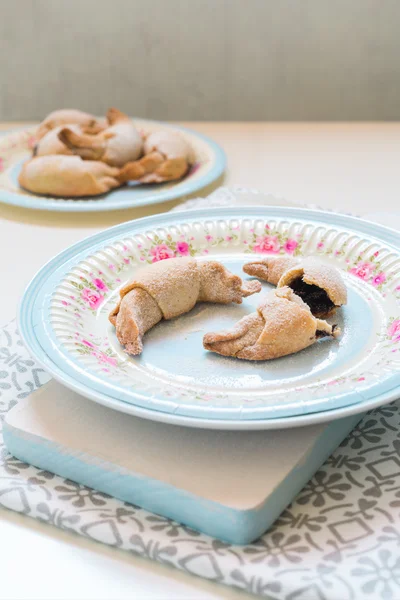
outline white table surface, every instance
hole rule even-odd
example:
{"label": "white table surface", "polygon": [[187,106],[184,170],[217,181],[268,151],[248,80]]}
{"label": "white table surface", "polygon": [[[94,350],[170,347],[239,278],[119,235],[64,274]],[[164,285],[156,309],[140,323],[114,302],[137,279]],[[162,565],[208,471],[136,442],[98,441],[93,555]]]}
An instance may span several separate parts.
{"label": "white table surface", "polygon": [[[360,214],[382,213],[375,218],[387,223],[384,213],[399,210],[400,174],[400,123],[315,124],[301,123],[184,123],[212,137],[224,147],[228,161],[228,171],[225,178],[203,193],[208,193],[220,185],[239,185],[259,189],[287,199]],[[158,564],[59,530],[55,528],[5,510],[0,510],[0,599],[5,600],[149,599],[153,600],[198,599],[207,600],[245,598],[247,594],[199,579]],[[21,209],[0,204],[0,327],[15,316],[16,304],[29,280],[42,265],[55,254],[76,241],[106,227],[128,220],[168,210],[178,203],[172,203],[95,215],[51,213]],[[0,131],[13,128],[17,124],[0,124]],[[19,577],[18,566],[24,564],[24,578]]]}

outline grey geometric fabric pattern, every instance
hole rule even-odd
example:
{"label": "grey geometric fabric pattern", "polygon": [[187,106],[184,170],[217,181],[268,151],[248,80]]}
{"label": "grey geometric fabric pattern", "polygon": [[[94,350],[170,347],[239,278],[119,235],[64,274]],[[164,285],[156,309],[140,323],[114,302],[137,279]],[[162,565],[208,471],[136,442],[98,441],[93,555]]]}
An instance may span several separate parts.
{"label": "grey geometric fabric pattern", "polygon": [[[376,410],[366,416],[305,487],[271,530],[255,543],[244,547],[227,544],[73,482],[25,464],[10,456],[4,446],[0,428],[0,505],[64,529],[172,566],[193,574],[242,589],[270,600],[357,600],[362,598],[399,600],[400,596],[400,402]],[[14,404],[48,381],[50,377],[34,363],[23,346],[14,322],[0,331],[0,421]]]}

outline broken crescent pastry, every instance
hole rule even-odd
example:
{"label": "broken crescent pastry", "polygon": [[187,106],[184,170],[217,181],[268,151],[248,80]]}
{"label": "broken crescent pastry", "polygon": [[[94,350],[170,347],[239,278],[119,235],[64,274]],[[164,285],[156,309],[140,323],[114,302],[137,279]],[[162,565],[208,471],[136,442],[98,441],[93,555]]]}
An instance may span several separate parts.
{"label": "broken crescent pastry", "polygon": [[253,261],[243,266],[244,273],[257,277],[279,287],[289,286],[308,305],[313,315],[320,317],[326,317],[333,314],[337,308],[347,303],[347,291],[339,271],[332,267],[312,258],[300,260],[292,257],[278,257],[270,256],[263,259]]}
{"label": "broken crescent pastry", "polygon": [[128,354],[139,355],[143,349],[143,337],[146,332],[163,319],[168,320],[189,312],[197,302],[213,302],[223,304],[242,303],[242,298],[260,292],[262,286],[258,281],[242,282],[241,278],[228,271],[222,264],[215,261],[198,262],[190,258],[172,258],[149,265],[141,269],[135,274],[135,278],[120,290],[121,300],[109,315],[109,320],[116,328],[116,335]]}
{"label": "broken crescent pastry", "polygon": [[105,193],[121,185],[118,179],[119,170],[97,161],[85,161],[77,156],[54,155],[36,157],[23,164],[18,180],[21,187],[31,192],[59,197],[78,197],[93,196]]}
{"label": "broken crescent pastry", "polygon": [[284,272],[298,264],[299,262],[296,258],[285,256],[270,256],[263,259],[255,260],[245,264],[243,267],[243,271],[247,274],[258,278],[276,286]]}
{"label": "broken crescent pastry", "polygon": [[107,113],[108,127],[96,135],[92,135],[80,131],[76,132],[70,127],[61,128],[58,135],[60,141],[69,151],[69,153],[75,154],[87,160],[96,160],[101,161],[111,166],[122,167],[127,163],[131,161],[136,161],[141,155],[143,151],[143,144],[142,139],[131,118],[115,108],[110,108]]}
{"label": "broken crescent pastry", "polygon": [[104,119],[99,119],[88,113],[74,109],[62,109],[51,112],[40,124],[35,134],[36,139],[40,140],[51,130],[59,126],[75,124],[80,126],[88,133],[95,134],[103,130],[107,126]]}
{"label": "broken crescent pastry", "polygon": [[203,343],[205,349],[221,355],[256,361],[261,360],[270,360],[298,352],[310,346],[323,337],[329,336],[335,338],[340,335],[340,329],[314,317],[306,303],[288,287],[283,287],[271,292],[263,303],[258,307],[257,312],[249,315],[240,320],[230,331],[222,331],[218,333],[209,333],[204,336]]}

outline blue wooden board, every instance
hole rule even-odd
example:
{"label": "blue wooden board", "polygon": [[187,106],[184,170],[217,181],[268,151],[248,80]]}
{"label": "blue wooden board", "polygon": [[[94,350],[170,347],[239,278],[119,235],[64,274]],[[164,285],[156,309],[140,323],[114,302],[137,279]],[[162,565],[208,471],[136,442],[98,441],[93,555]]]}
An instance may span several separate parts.
{"label": "blue wooden board", "polygon": [[289,430],[241,432],[194,429],[154,422],[127,415],[96,404],[53,381],[22,401],[7,414],[4,426],[4,438],[9,451],[21,460],[175,520],[202,532],[234,544],[246,544],[256,539],[268,529],[321,465],[363,416],[357,415],[327,423]]}

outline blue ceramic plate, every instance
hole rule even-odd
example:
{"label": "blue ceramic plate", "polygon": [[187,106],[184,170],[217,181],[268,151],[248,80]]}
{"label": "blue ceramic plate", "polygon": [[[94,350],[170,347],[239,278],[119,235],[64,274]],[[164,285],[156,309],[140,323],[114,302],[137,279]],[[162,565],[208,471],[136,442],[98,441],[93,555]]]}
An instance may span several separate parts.
{"label": "blue ceramic plate", "polygon": [[[399,381],[400,317],[396,299],[400,296],[400,234],[354,218],[295,208],[254,207],[242,209],[219,209],[162,215],[123,224],[91,237],[58,255],[41,270],[28,287],[21,304],[19,315],[21,334],[33,354],[57,379],[81,393],[126,412],[145,411],[147,416],[166,421],[207,425],[211,421],[217,427],[250,428],[283,426],[285,419],[304,424],[325,418],[315,415],[324,411],[327,419],[353,412],[363,412],[373,403],[396,398]],[[201,260],[215,258],[240,275],[242,264],[252,256],[268,251],[316,257],[341,270],[349,291],[349,303],[334,316],[344,333],[338,342],[321,341],[299,354],[269,362],[255,363],[225,358],[206,352],[201,345],[204,332],[226,328],[256,308],[260,298],[254,295],[241,305],[227,306],[198,305],[191,313],[173,321],[163,322],[146,335],[144,353],[138,358],[126,356],[106,316],[117,299],[119,287],[144,263],[189,253]]]}
{"label": "blue ceramic plate", "polygon": [[18,177],[22,163],[30,158],[32,154],[32,147],[35,142],[34,136],[35,128],[15,131],[0,138],[0,201],[5,203],[34,209],[73,212],[105,211],[123,209],[164,202],[190,195],[213,182],[224,172],[226,162],[225,155],[221,147],[207,137],[186,128],[169,125],[153,121],[134,119],[138,129],[149,132],[159,129],[171,128],[180,131],[193,148],[195,161],[188,175],[180,181],[161,184],[143,185],[131,184],[92,199],[78,200],[54,198],[32,194],[20,188],[18,184]]}

